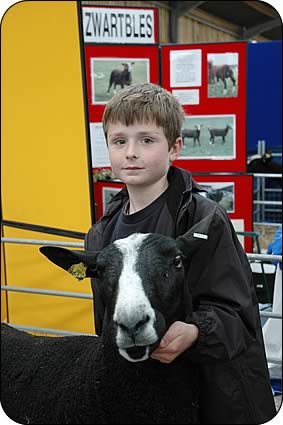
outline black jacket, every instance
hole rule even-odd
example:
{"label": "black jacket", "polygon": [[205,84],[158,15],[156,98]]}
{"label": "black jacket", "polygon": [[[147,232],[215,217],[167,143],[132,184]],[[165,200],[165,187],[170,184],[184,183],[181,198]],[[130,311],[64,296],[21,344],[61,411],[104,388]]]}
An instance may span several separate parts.
{"label": "black jacket", "polygon": [[[168,174],[169,184],[173,189],[161,213],[155,232],[175,237],[184,234],[189,228],[214,210],[208,243],[195,257],[188,271],[187,278],[193,300],[193,313],[188,322],[195,323],[200,331],[197,343],[186,352],[189,361],[195,362],[199,366],[201,377],[201,387],[200,406],[201,423],[210,424],[262,424],[272,419],[276,413],[270,383],[264,348],[257,300],[249,263],[225,210],[210,200],[199,194],[202,189],[192,178],[190,173],[179,168],[171,167]],[[103,234],[105,227],[109,221],[129,198],[125,187],[113,198],[101,220],[91,228],[86,237],[86,249],[100,251],[103,247]],[[104,307],[93,279],[92,286],[94,297],[94,304],[96,332],[100,335],[103,324]]]}

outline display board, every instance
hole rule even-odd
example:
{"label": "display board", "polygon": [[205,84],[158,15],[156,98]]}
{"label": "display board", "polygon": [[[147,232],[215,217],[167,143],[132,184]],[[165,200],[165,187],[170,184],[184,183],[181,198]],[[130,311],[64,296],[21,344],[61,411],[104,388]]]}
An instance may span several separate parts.
{"label": "display board", "polygon": [[87,98],[89,121],[90,138],[92,157],[92,164],[93,168],[105,167],[110,166],[107,147],[102,127],[102,118],[104,109],[106,104],[113,96],[126,85],[137,83],[147,83],[145,82],[159,83],[158,46],[123,46],[87,45],[85,48],[85,61],[87,92]]}
{"label": "display board", "polygon": [[107,205],[114,195],[121,190],[124,186],[124,184],[120,181],[99,181],[94,183],[95,208],[97,219],[100,219],[104,213],[107,206]]}
{"label": "display board", "polygon": [[[233,224],[236,231],[243,232],[253,232],[253,223],[252,219],[253,215],[253,175],[235,174],[228,174],[201,174],[203,175],[193,174],[193,178],[207,190],[207,197],[219,203],[223,207],[225,208]],[[238,236],[246,252],[253,252],[253,239],[249,236]]]}
{"label": "display board", "polygon": [[172,92],[183,106],[186,115],[182,133],[184,144],[179,160],[176,165],[194,172],[246,172],[246,43],[241,41],[236,43],[222,43],[174,45],[161,45],[162,86]]}
{"label": "display board", "polygon": [[[114,94],[130,84],[151,82],[157,84],[159,83],[159,57],[158,36],[158,8],[103,7],[97,6],[82,6],[81,10],[82,30],[82,38],[84,57],[84,76],[86,86],[87,108],[89,124],[89,136],[93,169],[108,168],[110,164],[107,147],[102,127],[102,117],[105,106]],[[99,37],[103,33],[107,37]]]}

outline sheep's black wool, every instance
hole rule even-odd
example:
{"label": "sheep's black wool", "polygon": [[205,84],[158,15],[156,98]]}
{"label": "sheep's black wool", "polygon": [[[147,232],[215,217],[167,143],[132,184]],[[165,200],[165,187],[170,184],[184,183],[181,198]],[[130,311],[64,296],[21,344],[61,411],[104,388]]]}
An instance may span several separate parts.
{"label": "sheep's black wool", "polygon": [[131,363],[121,357],[111,342],[110,338],[90,336],[48,337],[34,336],[2,324],[2,361],[6,366],[2,376],[2,406],[7,415],[16,422],[23,424],[160,424],[173,423],[177,424],[196,423],[192,416],[194,412],[192,407],[193,397],[192,391],[196,371],[182,365],[182,359],[169,365],[161,364],[153,360],[139,363]]}
{"label": "sheep's black wool", "polygon": [[163,364],[150,358],[150,354],[158,345],[169,326],[177,320],[184,321],[191,310],[191,295],[185,282],[182,258],[190,259],[193,254],[206,240],[212,214],[193,227],[188,233],[176,239],[154,234],[135,234],[113,243],[100,252],[72,251],[56,247],[43,247],[39,250],[53,262],[80,279],[89,276],[99,278],[106,310],[102,336],[51,337],[35,336],[2,324],[2,381],[2,406],[7,415],[16,422],[24,424],[177,424],[198,423],[196,403],[198,392],[197,366],[187,360],[185,352],[169,364]]}

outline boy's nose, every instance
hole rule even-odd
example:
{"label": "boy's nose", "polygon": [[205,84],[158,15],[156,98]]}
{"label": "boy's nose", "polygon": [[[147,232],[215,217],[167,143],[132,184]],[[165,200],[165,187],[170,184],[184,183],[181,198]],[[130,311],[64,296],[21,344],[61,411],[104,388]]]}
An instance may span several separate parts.
{"label": "boy's nose", "polygon": [[126,158],[129,159],[136,159],[138,158],[138,154],[136,146],[133,144],[129,143],[128,146],[126,154]]}

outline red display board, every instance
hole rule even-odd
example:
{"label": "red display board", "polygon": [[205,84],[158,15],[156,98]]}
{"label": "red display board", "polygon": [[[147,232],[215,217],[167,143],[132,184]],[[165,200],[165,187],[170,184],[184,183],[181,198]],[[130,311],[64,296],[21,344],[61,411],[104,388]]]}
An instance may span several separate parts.
{"label": "red display board", "polygon": [[176,45],[161,45],[162,86],[172,92],[179,100],[183,106],[186,116],[183,131],[184,148],[176,165],[194,172],[246,172],[246,42],[240,42],[232,43]]}
{"label": "red display board", "polygon": [[[207,196],[216,201],[225,208],[233,224],[236,231],[245,232],[253,232],[253,227],[252,219],[253,209],[252,195],[253,193],[253,177],[250,175],[237,175],[233,174],[219,175],[214,175],[209,174],[205,175],[193,175],[193,178],[207,190]],[[107,204],[111,199],[125,185],[119,181],[99,181],[94,184],[95,208],[97,221],[103,214]],[[239,236],[246,252],[253,252],[253,242],[251,237],[247,236]]]}
{"label": "red display board", "polygon": [[[121,80],[128,79],[125,85],[150,82],[157,84],[159,83],[159,53],[158,46],[141,46],[91,45],[84,45],[84,50],[86,77],[86,87],[89,128],[89,133],[91,157],[92,168],[94,171],[103,168],[109,168],[110,164],[107,147],[102,125],[102,119],[105,106],[115,93],[122,89]],[[126,73],[127,77],[121,77],[121,73]]]}
{"label": "red display board", "polygon": [[136,83],[144,83],[151,82],[159,85],[159,59],[158,8],[146,7],[135,7],[88,5],[83,5],[79,1],[79,19],[83,57],[84,89],[88,126],[88,141],[91,166],[93,171],[111,167],[102,125],[102,119],[105,106],[116,92],[120,91],[126,86]]}
{"label": "red display board", "polygon": [[[253,175],[241,175],[229,174],[213,175],[209,174],[205,175],[201,175],[193,174],[193,178],[207,190],[207,196],[216,201],[225,208],[233,224],[236,231],[245,232],[253,232],[253,227]],[[253,252],[253,239],[249,236],[244,236],[244,246],[245,252]]]}
{"label": "red display board", "polygon": [[108,203],[114,195],[124,187],[124,185],[122,182],[110,181],[98,181],[94,183],[95,210],[96,218],[96,220],[99,220],[102,216]]}
{"label": "red display board", "polygon": [[89,122],[101,122],[104,109],[106,104],[113,96],[115,92],[119,91],[122,87],[118,82],[115,87],[115,71],[117,76],[116,80],[119,82],[123,77],[117,73],[121,73],[127,68],[130,78],[126,81],[126,85],[137,83],[142,83],[151,82],[157,84],[159,83],[159,56],[158,46],[141,46],[93,45],[85,45],[84,49],[85,53],[85,63],[87,90],[87,97],[89,117]]}

